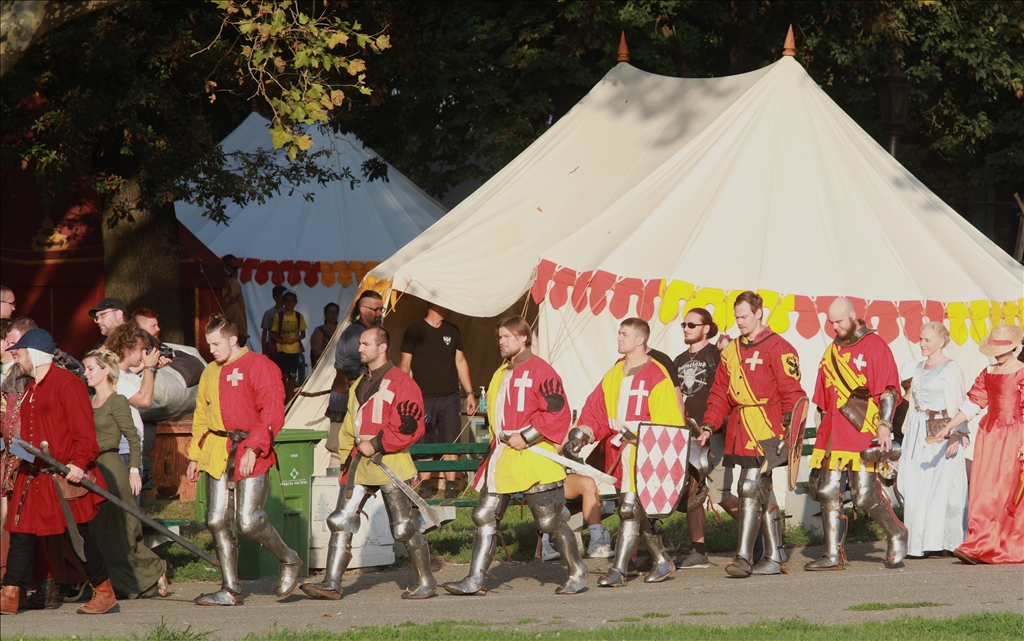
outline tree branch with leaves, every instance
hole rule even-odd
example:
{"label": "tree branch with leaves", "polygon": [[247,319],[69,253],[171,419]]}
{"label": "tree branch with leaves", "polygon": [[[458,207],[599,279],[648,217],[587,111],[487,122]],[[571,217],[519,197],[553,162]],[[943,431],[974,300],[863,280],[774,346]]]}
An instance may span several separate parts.
{"label": "tree branch with leaves", "polygon": [[[298,126],[328,122],[328,112],[343,105],[346,98],[344,88],[368,95],[372,92],[365,82],[366,63],[362,56],[367,52],[378,53],[390,47],[389,37],[383,33],[365,34],[360,22],[347,22],[334,15],[327,3],[312,3],[312,10],[308,14],[293,0],[212,0],[225,15],[224,27],[233,27],[240,35],[244,43],[241,48],[240,82],[250,79],[255,82],[256,92],[253,97],[263,99],[271,108],[273,125],[270,131],[274,149],[285,148],[289,160],[294,160],[300,151],[307,151],[313,144],[312,138]],[[334,72],[348,77],[349,82],[338,82]],[[215,87],[208,87],[213,101],[216,97]]]}

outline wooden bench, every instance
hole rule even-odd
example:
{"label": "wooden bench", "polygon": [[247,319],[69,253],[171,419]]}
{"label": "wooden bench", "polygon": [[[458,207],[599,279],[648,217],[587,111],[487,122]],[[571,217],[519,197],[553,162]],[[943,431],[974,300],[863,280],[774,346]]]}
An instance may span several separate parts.
{"label": "wooden bench", "polygon": [[[409,448],[409,452],[413,457],[418,472],[475,472],[479,467],[481,458],[486,454],[490,447],[490,442],[480,442],[478,443],[458,443],[414,444]],[[467,498],[445,499],[427,499],[428,504],[436,506],[473,507],[477,504],[477,498]],[[421,460],[416,457],[435,456],[444,456],[455,455],[469,458],[460,458],[456,460]]]}

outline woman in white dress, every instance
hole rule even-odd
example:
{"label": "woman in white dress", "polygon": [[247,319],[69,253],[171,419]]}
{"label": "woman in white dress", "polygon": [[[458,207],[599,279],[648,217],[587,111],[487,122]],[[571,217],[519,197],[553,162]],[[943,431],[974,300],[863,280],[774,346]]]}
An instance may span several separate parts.
{"label": "woman in white dress", "polygon": [[927,443],[929,419],[937,432],[942,429],[966,397],[964,376],[957,363],[942,353],[949,340],[949,333],[942,323],[930,322],[923,326],[920,335],[921,354],[927,359],[913,365],[910,406],[904,426],[903,456],[900,462],[897,484],[904,498],[904,522],[909,531],[909,555],[920,557],[930,552],[953,552],[966,537],[968,485],[964,445],[969,435],[966,422],[949,439]]}

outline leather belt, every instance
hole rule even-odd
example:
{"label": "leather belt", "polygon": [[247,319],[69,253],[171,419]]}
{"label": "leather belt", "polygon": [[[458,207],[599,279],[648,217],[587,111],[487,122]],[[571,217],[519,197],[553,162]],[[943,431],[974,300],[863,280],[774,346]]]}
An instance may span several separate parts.
{"label": "leather belt", "polygon": [[926,415],[928,420],[944,419],[949,420],[950,416],[945,409],[941,410],[926,410],[919,407],[915,405],[915,410],[922,413]]}
{"label": "leather belt", "polygon": [[234,482],[236,455],[238,444],[247,438],[250,433],[245,431],[235,430],[222,433],[212,432],[216,434],[226,436],[230,442],[226,472],[228,483]]}

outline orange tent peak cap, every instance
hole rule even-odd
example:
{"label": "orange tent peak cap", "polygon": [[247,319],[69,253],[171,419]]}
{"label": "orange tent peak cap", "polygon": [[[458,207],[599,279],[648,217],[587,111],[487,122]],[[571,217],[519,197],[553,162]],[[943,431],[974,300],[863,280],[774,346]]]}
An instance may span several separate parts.
{"label": "orange tent peak cap", "polygon": [[796,54],[795,39],[792,25],[790,25],[784,42],[783,56],[795,57]]}
{"label": "orange tent peak cap", "polygon": [[624,30],[620,34],[620,41],[617,54],[617,62],[629,62],[629,52],[628,47],[626,41]]}

